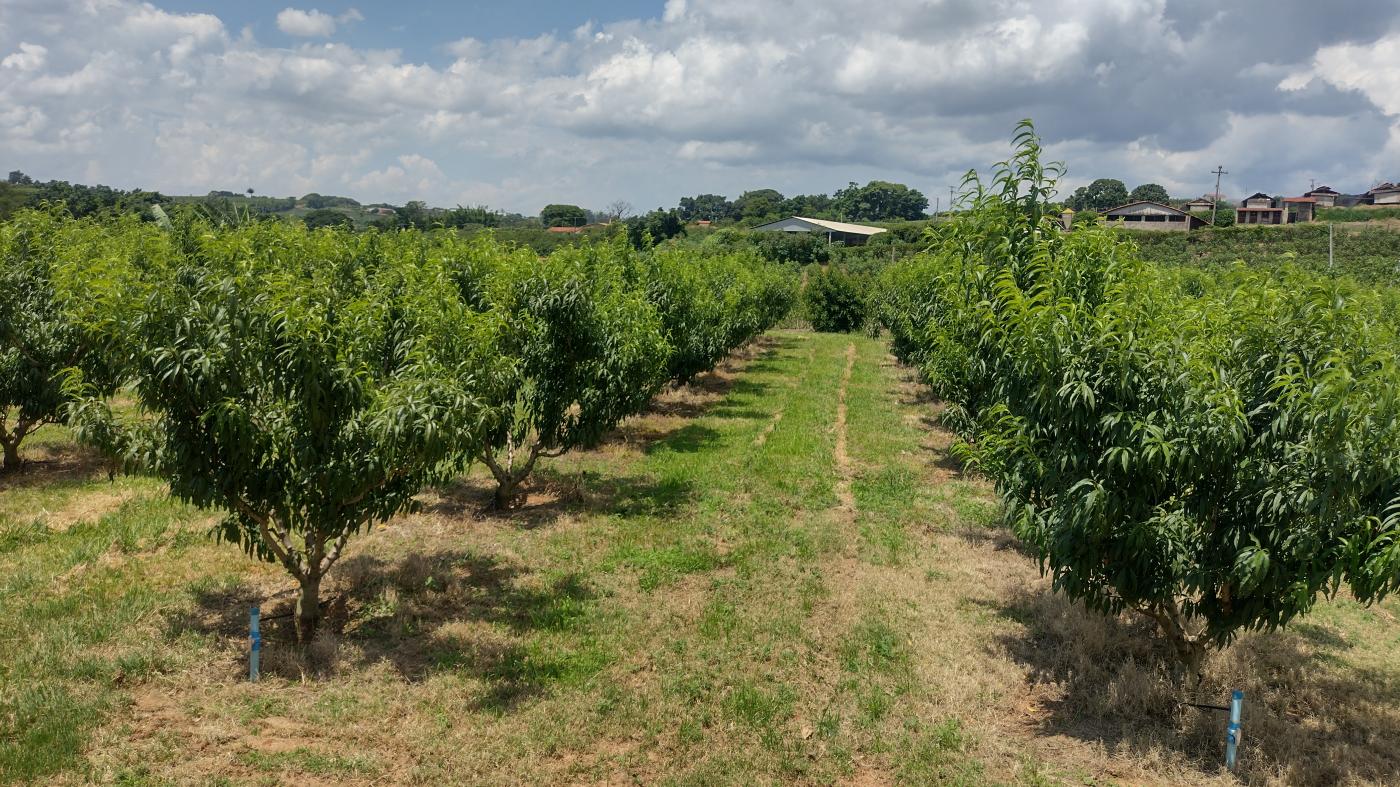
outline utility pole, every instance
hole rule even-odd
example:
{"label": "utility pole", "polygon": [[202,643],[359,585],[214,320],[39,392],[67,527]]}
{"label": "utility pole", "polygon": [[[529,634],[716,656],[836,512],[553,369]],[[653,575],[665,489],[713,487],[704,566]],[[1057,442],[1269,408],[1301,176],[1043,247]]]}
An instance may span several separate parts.
{"label": "utility pole", "polygon": [[950,197],[949,208],[950,212],[953,210],[956,199],[956,187],[950,185],[949,190]]}
{"label": "utility pole", "polygon": [[1223,165],[1218,165],[1217,168],[1213,173],[1217,177],[1213,203],[1212,207],[1211,224],[1215,225],[1216,214],[1220,197],[1220,186],[1221,176],[1229,173],[1223,169]]}

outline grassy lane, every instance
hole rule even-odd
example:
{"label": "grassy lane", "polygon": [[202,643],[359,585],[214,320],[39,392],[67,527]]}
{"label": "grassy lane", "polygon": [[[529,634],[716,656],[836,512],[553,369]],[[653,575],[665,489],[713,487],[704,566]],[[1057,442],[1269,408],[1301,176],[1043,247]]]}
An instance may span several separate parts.
{"label": "grassy lane", "polygon": [[[1138,623],[1090,617],[1057,599],[1001,528],[992,491],[949,460],[949,436],[931,425],[934,409],[876,339],[778,331],[691,388],[668,393],[596,451],[561,458],[542,468],[523,507],[505,516],[484,511],[490,489],[482,473],[422,496],[422,509],[361,538],[331,576],[328,630],[305,657],[290,645],[291,581],[206,538],[210,516],[167,501],[148,479],[115,480],[67,446],[60,430],[46,436],[42,464],[0,491],[0,707],[0,778],[74,784],[484,783],[735,784],[1074,784],[1226,782],[1214,769],[1216,722],[1167,712]],[[1247,639],[1214,665],[1226,681],[1255,673],[1247,690],[1268,697],[1251,721],[1261,738],[1249,777],[1261,781],[1384,783],[1399,725],[1385,706],[1396,687],[1394,603],[1367,611],[1339,600],[1292,634]],[[244,681],[246,609],[256,601],[268,616],[263,683]],[[1377,692],[1369,700],[1342,690],[1364,678]],[[1304,735],[1288,714],[1321,722]],[[1360,704],[1345,712],[1337,692]]]}

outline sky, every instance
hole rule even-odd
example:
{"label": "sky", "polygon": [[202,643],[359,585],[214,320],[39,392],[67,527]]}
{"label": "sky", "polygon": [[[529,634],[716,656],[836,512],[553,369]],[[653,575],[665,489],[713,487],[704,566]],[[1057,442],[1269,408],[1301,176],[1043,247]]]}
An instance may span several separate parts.
{"label": "sky", "polygon": [[1214,190],[1213,168],[1225,166],[1224,193],[1301,194],[1314,182],[1352,193],[1400,176],[1400,0],[887,0],[881,4],[830,0],[516,0],[512,2],[319,2],[288,6],[288,0],[0,0],[0,167],[37,177],[186,194],[221,189],[287,196],[316,192],[398,204],[417,198],[436,206],[482,205],[531,215],[553,201],[599,208],[622,199],[641,210],[675,205],[682,196],[774,188],[786,194],[829,193],[848,183],[882,179],[910,184],[941,203],[967,170],[1005,158],[1016,121],[1032,117],[1051,157],[1067,165],[1062,194],[1099,176],[1163,184],[1173,196],[1192,197]]}

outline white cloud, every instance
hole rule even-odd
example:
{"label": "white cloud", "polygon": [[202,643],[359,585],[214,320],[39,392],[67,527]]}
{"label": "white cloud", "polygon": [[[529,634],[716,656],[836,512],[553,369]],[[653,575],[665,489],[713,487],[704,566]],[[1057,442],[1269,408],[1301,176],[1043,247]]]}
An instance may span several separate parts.
{"label": "white cloud", "polygon": [[285,34],[300,37],[328,37],[334,34],[338,26],[364,20],[363,16],[355,7],[338,16],[333,16],[315,9],[303,10],[288,7],[278,13],[276,20],[278,29]]}
{"label": "white cloud", "polygon": [[1367,44],[1343,44],[1321,48],[1315,55],[1311,69],[1289,76],[1279,85],[1285,90],[1299,90],[1316,78],[1342,89],[1359,92],[1389,116],[1400,116],[1400,33],[1394,33]]}
{"label": "white cloud", "polygon": [[401,203],[438,190],[446,181],[445,175],[433,160],[417,154],[399,156],[397,164],[367,173],[352,182],[353,187],[371,192],[385,194]]}
{"label": "white cloud", "polygon": [[708,142],[697,140],[689,140],[682,144],[677,151],[677,156],[683,159],[700,160],[710,160],[736,162],[752,159],[759,151],[755,144],[739,141],[715,142]]}
{"label": "white cloud", "polygon": [[37,70],[43,66],[47,55],[47,48],[41,45],[20,42],[19,50],[0,59],[0,68],[13,69],[23,72]]}
{"label": "white cloud", "polygon": [[[1245,190],[1293,191],[1314,176],[1342,189],[1363,188],[1400,144],[1400,68],[1400,34],[1392,33],[1400,17],[1373,4],[1351,14],[1251,0],[1220,5],[1210,14],[1186,14],[1167,0],[944,0],[887,0],[879,14],[841,0],[809,0],[797,14],[781,4],[737,0],[669,1],[656,19],[584,25],[569,33],[522,39],[461,38],[432,51],[385,51],[320,40],[273,46],[246,29],[232,35],[215,15],[172,13],[140,0],[0,0],[0,149],[32,176],[77,179],[98,171],[118,185],[140,185],[175,193],[253,187],[266,194],[343,193],[368,201],[478,202],[528,212],[560,199],[595,206],[623,196],[638,205],[673,204],[683,194],[774,187],[787,192],[829,192],[850,180],[891,179],[943,196],[964,170],[1001,159],[1014,121],[1034,116],[1050,150],[1071,166],[1070,186],[1100,176],[1160,182],[1179,195],[1197,195],[1213,182],[1208,170],[1223,162]],[[279,31],[299,39],[327,39],[364,15],[287,8],[275,16]]]}
{"label": "white cloud", "polygon": [[663,17],[663,21],[670,23],[674,23],[684,18],[686,12],[687,4],[686,0],[667,0],[664,8]]}

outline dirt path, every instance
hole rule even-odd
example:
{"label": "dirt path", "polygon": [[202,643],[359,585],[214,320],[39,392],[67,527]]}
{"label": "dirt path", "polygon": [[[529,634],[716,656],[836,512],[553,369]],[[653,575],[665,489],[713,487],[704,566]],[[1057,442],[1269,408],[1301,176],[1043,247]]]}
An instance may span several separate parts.
{"label": "dirt path", "polygon": [[839,389],[836,422],[836,441],[834,456],[839,475],[836,490],[840,508],[850,516],[855,514],[855,501],[852,489],[852,470],[848,448],[848,393],[856,356],[856,349],[853,343],[847,345],[845,353],[846,363]]}
{"label": "dirt path", "polygon": [[764,429],[755,439],[753,443],[755,447],[760,447],[764,445],[769,437],[777,427],[783,417],[784,411],[780,408],[773,416],[769,423]]}

